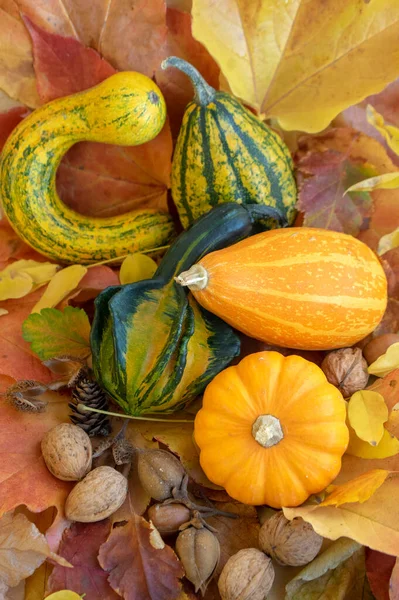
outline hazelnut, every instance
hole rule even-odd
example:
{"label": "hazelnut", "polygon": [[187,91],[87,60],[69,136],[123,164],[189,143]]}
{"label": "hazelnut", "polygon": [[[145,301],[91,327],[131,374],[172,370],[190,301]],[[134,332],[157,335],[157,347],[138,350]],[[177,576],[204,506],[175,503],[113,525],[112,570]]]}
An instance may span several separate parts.
{"label": "hazelnut", "polygon": [[180,488],[185,472],[184,468],[180,462],[174,455],[167,451],[163,450],[142,450],[138,456],[138,473],[140,481],[143,487],[152,498],[156,500],[161,501],[171,497],[173,488]]}
{"label": "hazelnut", "polygon": [[229,558],[223,569],[218,582],[218,587],[222,600],[264,600],[268,594],[272,587],[275,574],[271,559],[258,549],[254,548],[248,548],[239,551],[234,555]]}
{"label": "hazelnut", "polygon": [[204,527],[199,528],[193,527],[188,527],[178,535],[176,542],[176,551],[183,565],[187,579],[195,586],[195,591],[201,590],[202,594],[204,594],[208,584],[212,578],[219,561],[220,555],[220,548],[219,541],[213,533]]}
{"label": "hazelnut", "polygon": [[281,565],[298,566],[306,565],[313,560],[320,550],[323,540],[323,538],[314,531],[311,525],[299,517],[291,521],[287,520],[282,511],[279,511],[265,522],[262,526],[259,533],[259,545],[260,549]]}
{"label": "hazelnut", "polygon": [[350,396],[357,391],[364,389],[367,384],[369,375],[368,373],[366,360],[364,359],[360,348],[354,347],[352,348],[344,348],[328,353],[322,362],[321,367],[328,381],[339,389],[345,398]]}
{"label": "hazelnut", "polygon": [[92,465],[92,448],[89,436],[78,426],[66,423],[62,423],[47,432],[42,440],[41,445],[42,454],[47,467],[52,474],[59,479],[67,481],[78,481],[84,477],[89,471]]}
{"label": "hazelnut", "polygon": [[159,532],[164,535],[177,532],[180,526],[188,522],[190,519],[191,512],[187,507],[182,504],[169,504],[165,505],[159,504],[155,504],[149,508],[148,513],[149,518]]}
{"label": "hazelnut", "polygon": [[369,365],[376,361],[379,357],[386,353],[387,349],[393,344],[399,342],[399,334],[388,333],[383,335],[378,336],[373,339],[364,347],[363,352],[364,356],[366,360]]}
{"label": "hazelnut", "polygon": [[66,516],[69,520],[81,522],[95,522],[106,518],[113,514],[124,503],[128,489],[127,478],[113,468],[108,466],[101,466],[92,470],[83,480],[76,484],[66,500],[65,509]]}

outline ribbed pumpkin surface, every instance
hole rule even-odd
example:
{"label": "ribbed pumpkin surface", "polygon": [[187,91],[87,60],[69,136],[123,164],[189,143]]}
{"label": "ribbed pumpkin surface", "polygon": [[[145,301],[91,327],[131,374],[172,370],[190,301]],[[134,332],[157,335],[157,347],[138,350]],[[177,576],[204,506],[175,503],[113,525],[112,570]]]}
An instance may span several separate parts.
{"label": "ribbed pumpkin surface", "polygon": [[229,94],[216,91],[214,100],[206,106],[199,105],[195,100],[189,104],[186,110],[174,154],[172,169],[172,194],[179,211],[179,216],[184,227],[188,227],[195,219],[222,202],[255,203],[263,204],[277,208],[286,216],[289,223],[293,221],[295,214],[296,188],[291,157],[288,149],[280,137],[247,110]]}
{"label": "ribbed pumpkin surface", "polygon": [[208,271],[209,279],[206,289],[192,292],[200,304],[239,330],[253,337],[279,346],[302,349],[328,349],[349,346],[362,339],[374,329],[382,318],[387,302],[387,281],[383,270],[376,255],[364,244],[351,236],[317,228],[293,228],[264,232],[242,241],[230,247],[207,255],[199,263]]}
{"label": "ribbed pumpkin surface", "polygon": [[137,145],[149,141],[159,133],[165,121],[166,113],[165,102],[159,89],[150,79],[138,73],[122,72],[112,76],[94,88],[53,101],[36,110],[15,129],[3,148],[0,165],[0,190],[4,211],[14,229],[27,243],[43,254],[56,260],[87,263],[120,256],[131,252],[162,245],[168,242],[173,233],[173,224],[169,215],[152,209],[135,210],[123,215],[103,219],[86,217],[75,212],[62,203],[56,191],[55,181],[56,171],[63,156],[72,145],[80,141],[91,141],[122,145]]}
{"label": "ribbed pumpkin surface", "polygon": [[[276,352],[261,352],[247,356],[237,365],[229,367],[217,375],[205,389],[202,409],[196,414],[194,438],[200,449],[200,464],[211,481],[224,487],[233,498],[251,505],[265,504],[277,508],[284,506],[297,506],[306,500],[310,494],[320,492],[337,476],[341,467],[341,458],[348,444],[348,430],[345,424],[346,412],[345,403],[339,390],[328,382],[324,374],[318,366],[298,356],[285,357]],[[284,438],[271,447],[264,447],[254,439],[252,427],[260,415],[271,415],[279,420]]]}

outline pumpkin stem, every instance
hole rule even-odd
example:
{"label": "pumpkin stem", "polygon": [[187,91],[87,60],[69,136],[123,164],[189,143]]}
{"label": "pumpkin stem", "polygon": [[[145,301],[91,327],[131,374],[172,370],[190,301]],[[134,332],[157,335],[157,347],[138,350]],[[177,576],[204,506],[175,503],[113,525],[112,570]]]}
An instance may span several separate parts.
{"label": "pumpkin stem", "polygon": [[195,264],[186,271],[183,271],[181,274],[174,278],[176,282],[182,286],[187,286],[191,290],[197,291],[202,290],[206,288],[208,283],[208,273],[202,265],[198,264]]}
{"label": "pumpkin stem", "polygon": [[170,67],[174,67],[185,73],[191,80],[195,91],[195,97],[194,99],[199,105],[204,107],[211,103],[215,98],[216,90],[207,84],[205,80],[201,75],[198,70],[186,61],[177,57],[171,56],[164,60],[161,64],[161,68],[164,70]]}
{"label": "pumpkin stem", "polygon": [[260,415],[253,424],[252,429],[252,434],[255,440],[262,446],[266,448],[269,448],[277,444],[282,440],[284,436],[279,419],[271,415]]}

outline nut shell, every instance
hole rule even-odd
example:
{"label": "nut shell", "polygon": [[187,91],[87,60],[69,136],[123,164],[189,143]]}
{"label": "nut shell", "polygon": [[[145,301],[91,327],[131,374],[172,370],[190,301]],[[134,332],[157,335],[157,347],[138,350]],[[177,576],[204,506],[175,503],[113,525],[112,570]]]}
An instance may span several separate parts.
{"label": "nut shell", "polygon": [[369,365],[376,361],[379,357],[383,355],[392,344],[399,342],[399,334],[388,333],[378,336],[373,339],[365,346],[363,350],[363,354],[366,360]]}
{"label": "nut shell", "polygon": [[176,551],[183,565],[187,579],[194,584],[196,593],[200,589],[203,595],[209,582],[212,578],[219,561],[220,555],[220,547],[218,539],[212,532],[205,528],[188,527],[178,535],[176,542]]}
{"label": "nut shell", "polygon": [[259,533],[259,548],[281,565],[298,566],[306,565],[313,560],[320,550],[323,540],[323,538],[315,532],[310,524],[306,522],[301,518],[296,518],[291,521],[287,520],[282,512],[278,512],[267,520],[262,526]]}
{"label": "nut shell", "polygon": [[367,363],[363,357],[361,349],[357,347],[351,348],[344,348],[328,353],[321,364],[321,368],[325,374],[328,381],[339,389],[345,398],[349,397],[354,393],[365,388],[369,377]]}
{"label": "nut shell", "polygon": [[69,520],[81,522],[95,522],[106,518],[113,514],[123,503],[126,497],[128,489],[128,481],[124,476],[113,468],[108,466],[100,466],[89,473],[83,480],[76,484],[66,500],[65,509],[66,516]]}
{"label": "nut shell", "polygon": [[41,444],[42,454],[47,467],[52,474],[59,479],[67,481],[79,481],[90,471],[92,464],[92,447],[90,439],[86,432],[76,425],[66,423],[62,423],[47,432],[43,438]]}
{"label": "nut shell", "polygon": [[271,559],[258,549],[254,548],[248,548],[239,551],[234,555],[229,558],[223,569],[218,582],[218,587],[222,600],[265,600],[265,599],[272,587],[275,575]]}
{"label": "nut shell", "polygon": [[189,521],[191,513],[189,509],[182,504],[169,504],[165,505],[159,504],[155,504],[149,508],[148,513],[149,518],[156,528],[161,534],[165,535],[179,531],[179,527]]}
{"label": "nut shell", "polygon": [[141,484],[150,496],[157,501],[161,501],[171,497],[173,489],[181,486],[182,480],[185,474],[185,470],[179,460],[172,454],[164,450],[143,450],[138,457],[138,473]]}

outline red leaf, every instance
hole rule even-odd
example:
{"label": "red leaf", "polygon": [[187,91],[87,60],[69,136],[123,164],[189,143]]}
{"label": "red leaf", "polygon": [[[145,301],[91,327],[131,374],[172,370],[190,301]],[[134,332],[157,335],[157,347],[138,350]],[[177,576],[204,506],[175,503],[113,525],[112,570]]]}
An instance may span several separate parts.
{"label": "red leaf", "polygon": [[106,541],[111,529],[110,520],[104,520],[99,522],[87,524],[75,523],[64,532],[59,548],[58,553],[75,567],[70,569],[56,565],[48,581],[47,594],[61,590],[67,589],[81,595],[86,594],[87,598],[106,600],[117,600],[118,596],[109,585],[107,579],[108,574],[99,566],[97,557],[100,546]]}
{"label": "red leaf", "polygon": [[[168,29],[165,48],[164,57],[175,56],[185,59],[198,69],[210,85],[218,89],[219,85],[219,76],[220,70],[217,64],[202,44],[193,38],[191,30],[191,15],[168,7],[166,15],[166,21]],[[191,81],[187,76],[176,69],[172,68],[165,70],[158,68],[156,75],[157,82],[164,94],[167,105],[173,136],[177,137],[186,106],[193,99],[194,91]]]}
{"label": "red leaf", "polygon": [[[41,454],[40,443],[46,431],[67,420],[68,410],[67,400],[58,394],[52,393],[47,395],[48,404],[44,413],[24,413],[19,411],[3,399],[0,403],[0,466],[0,516],[24,503],[32,512],[40,512],[52,506],[57,508],[60,516],[67,496],[71,488],[71,483],[54,478],[46,467]],[[25,375],[23,363],[19,362],[17,366],[21,375]]]}
{"label": "red leaf", "polygon": [[177,599],[181,591],[181,586],[179,579],[184,575],[184,571],[173,550],[162,542],[158,533],[144,518],[135,515],[125,526],[115,528],[111,533],[106,543],[101,546],[99,554],[99,561],[102,567],[110,574],[108,580],[114,590],[126,600],[172,600]]}
{"label": "red leaf", "polygon": [[377,600],[390,600],[389,595],[389,582],[393,568],[395,564],[395,557],[381,553],[377,551],[366,548],[366,567],[367,575],[371,590]]}
{"label": "red leaf", "polygon": [[25,107],[21,106],[22,107],[15,107],[4,113],[0,114],[0,150],[2,149],[6,140],[12,131],[29,113],[29,109]]}
{"label": "red leaf", "polygon": [[30,18],[25,16],[24,21],[32,39],[34,55],[34,66],[36,74],[38,91],[41,101],[45,103],[56,98],[75,93],[94,86],[117,71],[94,50],[83,46],[80,42],[73,38],[50,33],[37,26]]}
{"label": "red leaf", "polygon": [[388,285],[388,305],[382,320],[377,327],[373,334],[374,337],[385,333],[396,333],[399,329],[399,246],[383,254],[381,258],[383,267],[387,277]]}
{"label": "red leaf", "polygon": [[389,599],[392,600],[399,600],[399,558],[396,558],[396,560],[391,576],[389,584]]}

